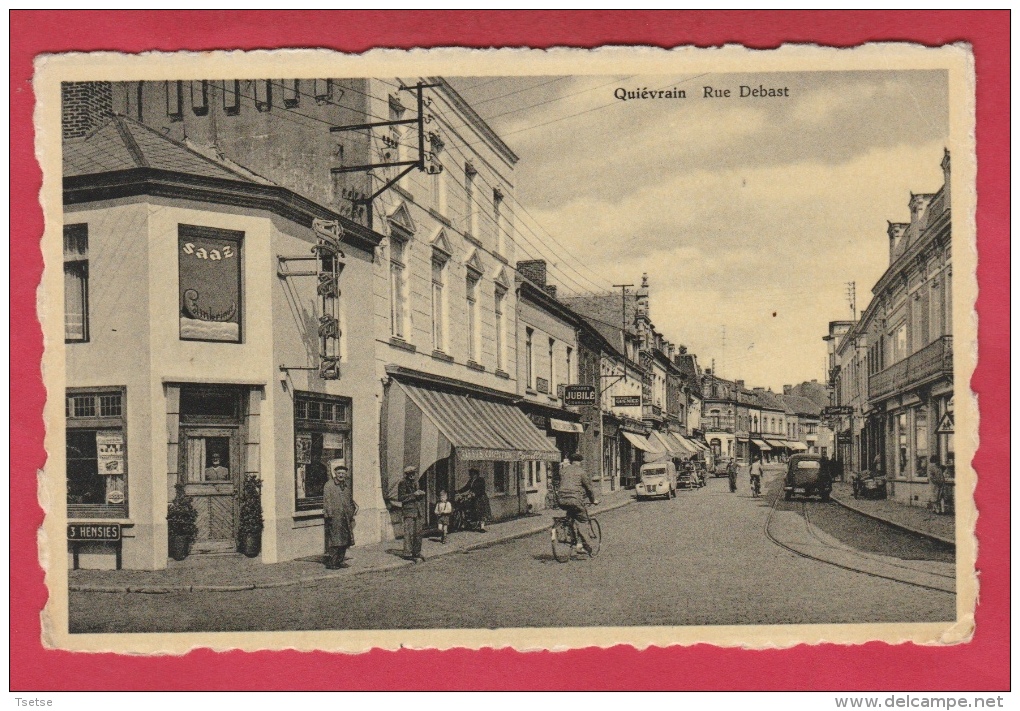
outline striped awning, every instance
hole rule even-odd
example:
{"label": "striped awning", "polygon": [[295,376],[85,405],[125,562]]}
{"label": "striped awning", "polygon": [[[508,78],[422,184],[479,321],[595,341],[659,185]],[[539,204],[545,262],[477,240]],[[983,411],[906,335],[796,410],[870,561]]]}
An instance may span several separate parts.
{"label": "striped awning", "polygon": [[687,454],[697,454],[698,450],[696,443],[677,433],[670,432],[669,435],[670,439],[674,440],[679,444],[681,451]]}
{"label": "striped awning", "polygon": [[520,410],[510,405],[434,389],[400,383],[409,397],[434,424],[456,450],[460,460],[497,461],[559,461],[560,454]]}
{"label": "striped awning", "polygon": [[621,431],[624,437],[632,446],[641,451],[648,452],[654,451],[650,447],[647,441],[643,436],[625,431]]}
{"label": "striped awning", "polygon": [[387,391],[383,423],[385,453],[382,477],[384,495],[392,499],[405,466],[416,466],[421,476],[455,453],[460,461],[559,461],[561,456],[553,443],[517,408],[511,405],[467,395],[406,383],[394,378]]}
{"label": "striped awning", "polygon": [[758,447],[761,451],[771,451],[772,447],[768,443],[763,440],[759,439],[752,439],[751,442]]}
{"label": "striped awning", "polygon": [[789,449],[797,451],[807,451],[808,447],[804,444],[798,441],[788,441],[786,444]]}
{"label": "striped awning", "polygon": [[767,439],[766,442],[774,448],[786,448],[787,446],[786,442],[778,440],[771,439]]}

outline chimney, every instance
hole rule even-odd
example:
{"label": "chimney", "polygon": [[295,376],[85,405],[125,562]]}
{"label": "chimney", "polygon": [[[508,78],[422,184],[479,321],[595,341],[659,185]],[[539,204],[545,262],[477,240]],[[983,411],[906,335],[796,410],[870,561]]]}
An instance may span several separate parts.
{"label": "chimney", "polygon": [[62,111],[62,133],[64,139],[83,137],[104,122],[112,115],[112,86],[110,82],[62,82],[61,87]]}
{"label": "chimney", "polygon": [[526,260],[517,262],[517,270],[521,275],[544,289],[547,284],[547,265],[545,260]]}
{"label": "chimney", "polygon": [[745,389],[745,381],[743,380],[736,380],[733,382],[735,382],[737,389],[741,391]]}
{"label": "chimney", "polygon": [[705,374],[711,376],[712,374],[712,368],[709,367],[704,369]]}
{"label": "chimney", "polygon": [[792,395],[792,385],[783,385],[783,394],[786,395]]}
{"label": "chimney", "polygon": [[911,223],[914,224],[919,222],[924,216],[934,194],[915,194],[911,193],[911,197],[909,202],[909,206],[911,211]]}
{"label": "chimney", "polygon": [[894,261],[896,254],[906,230],[910,225],[906,223],[898,223],[888,222],[887,232],[889,237],[889,254],[890,264]]}
{"label": "chimney", "polygon": [[557,294],[557,285],[546,285],[544,288],[545,290],[551,297],[556,298]]}
{"label": "chimney", "polygon": [[642,274],[641,286],[636,290],[636,318],[650,319],[649,290],[649,284],[648,273]]}

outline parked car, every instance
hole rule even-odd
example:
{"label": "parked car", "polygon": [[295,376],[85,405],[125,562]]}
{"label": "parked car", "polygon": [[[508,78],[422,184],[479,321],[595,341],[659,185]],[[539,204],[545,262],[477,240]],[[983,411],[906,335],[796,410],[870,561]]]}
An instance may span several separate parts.
{"label": "parked car", "polygon": [[795,493],[805,496],[819,495],[822,501],[828,501],[832,490],[832,478],[829,469],[821,456],[813,454],[797,454],[790,457],[784,482],[784,493],[786,501],[791,499]]}
{"label": "parked car", "polygon": [[641,466],[639,480],[636,486],[636,495],[639,500],[643,498],[662,497],[669,499],[676,496],[677,474],[675,467],[671,461],[647,463]]}
{"label": "parked car", "polygon": [[852,482],[853,494],[854,498],[872,499],[883,499],[887,498],[887,482],[885,478],[878,475],[874,475],[869,472],[860,472],[853,477]]}

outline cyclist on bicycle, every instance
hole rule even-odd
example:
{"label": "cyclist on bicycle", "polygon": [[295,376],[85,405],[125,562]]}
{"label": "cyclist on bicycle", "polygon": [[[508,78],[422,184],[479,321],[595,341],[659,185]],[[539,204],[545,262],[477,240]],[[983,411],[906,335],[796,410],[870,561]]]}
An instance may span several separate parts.
{"label": "cyclist on bicycle", "polygon": [[[589,475],[580,463],[583,459],[582,455],[576,452],[569,456],[570,463],[562,466],[560,473],[560,482],[557,491],[557,502],[559,507],[566,512],[568,518],[575,523],[575,527],[579,537],[578,546],[579,552],[591,551],[591,547],[586,538],[589,534],[589,520],[585,503],[598,504]],[[577,522],[585,525],[576,525]]]}
{"label": "cyclist on bicycle", "polygon": [[763,472],[760,455],[754,458],[754,460],[750,467],[750,480],[752,492],[754,496],[757,496],[760,491],[761,480]]}

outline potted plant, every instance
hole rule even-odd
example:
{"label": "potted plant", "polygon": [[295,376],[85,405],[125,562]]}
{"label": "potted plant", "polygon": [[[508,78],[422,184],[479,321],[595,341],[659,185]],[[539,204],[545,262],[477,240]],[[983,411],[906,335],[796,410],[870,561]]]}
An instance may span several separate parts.
{"label": "potted plant", "polygon": [[262,481],[256,474],[250,473],[245,475],[242,486],[238,533],[240,550],[246,557],[253,558],[259,556],[261,551],[261,536],[264,525],[261,495]]}
{"label": "potted plant", "polygon": [[190,497],[184,494],[184,484],[177,484],[175,497],[168,507],[167,519],[168,525],[168,541],[169,555],[175,560],[184,560],[189,554],[191,545],[197,534],[197,527],[196,523],[198,514]]}

